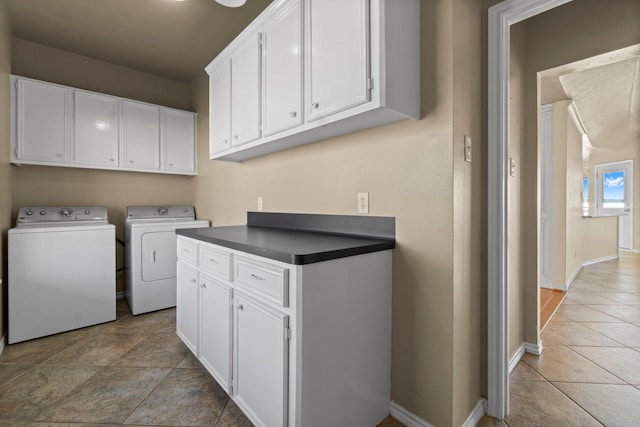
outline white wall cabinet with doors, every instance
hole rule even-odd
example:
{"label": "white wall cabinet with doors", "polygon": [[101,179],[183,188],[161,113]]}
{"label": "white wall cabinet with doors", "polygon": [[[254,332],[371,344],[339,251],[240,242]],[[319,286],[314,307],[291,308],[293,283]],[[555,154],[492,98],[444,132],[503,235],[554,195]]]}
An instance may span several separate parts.
{"label": "white wall cabinet with doors", "polygon": [[[420,117],[420,99],[419,0],[394,1],[390,0],[278,0],[273,3],[205,68],[210,76],[210,121],[211,125],[210,158],[219,160],[240,161],[292,147],[404,119]],[[220,122],[223,130],[228,116],[233,123],[236,112],[227,98],[233,99],[235,71],[229,74],[230,84],[221,85],[224,66],[245,48],[247,41],[261,39],[260,84],[255,88],[252,108],[261,108],[260,136],[256,139],[237,146],[221,144],[215,128]]]}
{"label": "white wall cabinet with doors", "polygon": [[11,130],[12,138],[11,162],[15,164],[28,164],[175,174],[196,175],[196,132],[195,113],[160,106],[11,75],[12,89]]}
{"label": "white wall cabinet with doors", "polygon": [[[305,265],[293,265],[178,235],[177,333],[250,420],[257,426],[284,426],[317,425],[320,419],[324,425],[374,425],[388,414],[390,399],[390,376],[379,373],[388,371],[390,360],[391,251],[382,251]],[[377,374],[366,373],[373,368]]]}

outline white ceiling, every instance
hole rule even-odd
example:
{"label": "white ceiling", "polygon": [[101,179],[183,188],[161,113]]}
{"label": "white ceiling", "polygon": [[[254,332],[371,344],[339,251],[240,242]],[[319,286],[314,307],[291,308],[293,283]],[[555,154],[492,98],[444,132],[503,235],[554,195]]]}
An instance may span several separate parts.
{"label": "white ceiling", "polygon": [[15,37],[130,68],[184,82],[189,82],[243,29],[269,4],[272,0],[248,0],[244,6],[237,8],[227,8],[211,0],[8,0],[10,16]]}
{"label": "white ceiling", "polygon": [[541,103],[544,104],[568,99],[574,101],[583,123],[592,146],[597,148],[614,149],[628,143],[640,143],[640,46],[633,46],[618,51],[541,72]]}

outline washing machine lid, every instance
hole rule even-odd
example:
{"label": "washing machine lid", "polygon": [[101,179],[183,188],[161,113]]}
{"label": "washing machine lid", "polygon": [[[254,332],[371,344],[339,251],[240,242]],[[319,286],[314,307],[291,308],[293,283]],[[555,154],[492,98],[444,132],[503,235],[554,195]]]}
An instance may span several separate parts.
{"label": "washing machine lid", "polygon": [[195,220],[195,210],[193,206],[189,205],[157,205],[155,206],[128,206],[126,209],[127,217],[127,221],[136,220],[162,220],[166,221],[179,220]]}
{"label": "washing machine lid", "polygon": [[72,207],[22,207],[18,209],[18,215],[16,223],[16,228],[34,226],[72,226],[92,224],[108,224],[107,211],[105,207],[91,206],[74,206]]}

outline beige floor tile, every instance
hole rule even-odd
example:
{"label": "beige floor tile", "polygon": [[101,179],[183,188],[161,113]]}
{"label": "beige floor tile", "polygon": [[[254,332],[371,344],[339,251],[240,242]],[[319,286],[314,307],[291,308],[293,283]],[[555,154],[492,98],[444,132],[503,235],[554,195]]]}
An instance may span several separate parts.
{"label": "beige floor tile", "polygon": [[207,372],[201,369],[177,369],[172,371],[152,393],[135,410],[124,423],[133,424],[199,426],[211,426],[215,425],[227,403],[229,398],[225,392]]}
{"label": "beige floor tile", "polygon": [[65,333],[67,334],[58,334],[29,341],[7,345],[0,356],[0,363],[38,364],[63,351],[69,347],[85,338],[75,334]]}
{"label": "beige floor tile", "polygon": [[31,369],[33,369],[36,365],[9,364],[0,364],[0,387],[16,378],[25,373]]}
{"label": "beige floor tile", "polygon": [[40,365],[22,375],[16,380],[8,383],[0,389],[0,418],[5,419],[11,419],[26,420],[33,419],[49,406],[70,393],[97,373],[99,368],[89,367],[61,367]]}
{"label": "beige floor tile", "polygon": [[548,346],[558,346],[563,345],[563,344],[552,338],[548,336],[543,334],[542,337],[542,341],[543,351]]}
{"label": "beige floor tile", "polygon": [[[229,400],[216,426],[217,427],[254,427],[250,420],[246,417],[233,401]],[[379,423],[377,427],[405,427],[404,425],[390,416],[389,416]]]}
{"label": "beige floor tile", "polygon": [[504,421],[493,418],[486,415],[485,416],[484,415],[476,426],[477,427],[504,427],[508,426],[504,423]]}
{"label": "beige floor tile", "polygon": [[122,356],[144,338],[142,336],[120,333],[112,333],[108,334],[101,334],[81,341],[55,356],[45,362],[46,364],[65,365],[102,366],[108,366],[115,360]]}
{"label": "beige floor tile", "polygon": [[619,343],[587,327],[582,323],[574,322],[551,322],[544,330],[542,334],[542,339],[551,338],[565,345],[603,346],[619,346]]}
{"label": "beige floor tile", "polygon": [[108,332],[113,333],[128,333],[132,334],[145,335],[162,333],[166,334],[175,333],[175,308],[167,309],[135,316],[127,316],[118,321],[110,324]]}
{"label": "beige floor tile", "polygon": [[152,368],[141,369],[133,368],[108,367],[103,369],[71,393],[38,415],[35,419],[40,421],[109,423],[121,423],[151,392],[170,371],[170,369]]}
{"label": "beige floor tile", "polygon": [[544,349],[542,355],[538,356],[527,354],[523,357],[524,361],[549,381],[579,382],[592,383],[604,383],[619,384],[624,382],[618,378],[584,357],[567,347],[561,346],[551,346]]}
{"label": "beige floor tile", "polygon": [[591,292],[607,292],[611,291],[611,288],[597,283],[584,280],[580,279],[575,279],[573,283],[572,283],[570,287],[570,291]]}
{"label": "beige floor tile", "polygon": [[549,322],[565,322],[572,321],[572,320],[565,316],[561,314],[556,311],[549,320]]}
{"label": "beige floor tile", "polygon": [[521,360],[513,371],[510,376],[510,380],[527,381],[546,381],[546,379],[524,362]]}
{"label": "beige floor tile", "polygon": [[591,347],[570,347],[575,351],[625,381],[633,385],[640,385],[640,352],[630,348]]}
{"label": "beige floor tile", "polygon": [[636,293],[622,292],[611,292],[613,293],[603,294],[608,298],[627,305],[640,304],[640,294]]}
{"label": "beige floor tile", "polygon": [[575,291],[573,292],[569,291],[562,304],[581,304],[592,305],[596,304],[607,305],[614,305],[619,303],[614,300],[608,298],[604,296],[600,293]]}
{"label": "beige floor tile", "polygon": [[565,393],[579,405],[586,409],[589,413],[601,422],[605,426],[633,427],[638,426],[640,418],[640,390],[628,385],[594,384],[554,383],[559,389]]}
{"label": "beige floor tile", "polygon": [[196,357],[190,352],[188,352],[188,353],[184,358],[179,364],[176,368],[200,368],[204,369],[203,367]]}
{"label": "beige floor tile", "polygon": [[176,367],[185,357],[189,351],[177,335],[173,334],[155,334],[145,337],[141,340],[125,354],[113,361],[112,366],[163,367]]}
{"label": "beige floor tile", "polygon": [[582,323],[587,327],[620,343],[626,346],[633,347],[640,347],[640,327],[630,323]]}
{"label": "beige floor tile", "polygon": [[596,420],[551,384],[547,382],[527,381],[510,381],[510,414],[505,420],[507,425],[516,427],[520,426],[539,427],[561,426],[565,427],[574,426],[578,427],[601,426]]}
{"label": "beige floor tile", "polygon": [[594,305],[590,306],[587,306],[593,309],[609,315],[620,319],[627,322],[640,322],[640,309],[636,307],[625,305]]}
{"label": "beige floor tile", "polygon": [[[561,315],[564,317],[577,322],[583,322],[587,321],[596,322],[620,322],[620,319],[596,310],[587,306],[576,304],[570,304],[566,305],[562,304],[558,309],[556,313]],[[610,306],[602,306],[606,308]]]}

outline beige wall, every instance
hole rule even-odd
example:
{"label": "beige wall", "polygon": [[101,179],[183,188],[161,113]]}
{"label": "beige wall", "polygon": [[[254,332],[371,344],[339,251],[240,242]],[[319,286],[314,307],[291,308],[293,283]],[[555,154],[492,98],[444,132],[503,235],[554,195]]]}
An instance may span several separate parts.
{"label": "beige wall", "polygon": [[[405,121],[315,143],[235,164],[208,160],[207,130],[208,84],[204,73],[192,85],[192,94],[199,117],[199,174],[193,181],[193,199],[199,211],[216,225],[244,224],[247,210],[256,210],[258,196],[264,197],[264,211],[356,214],[356,194],[363,191],[370,192],[370,215],[395,216],[397,242],[393,262],[393,315],[392,400],[435,425],[460,425],[480,399],[481,389],[481,292],[485,280],[482,274],[481,193],[481,45],[480,30],[482,15],[474,0],[438,0],[421,3],[422,119]],[[478,145],[476,161],[470,165],[462,160],[463,134],[472,136]],[[470,26],[452,35],[454,13]]]}
{"label": "beige wall", "polygon": [[582,135],[570,115],[565,120],[567,161],[566,171],[565,203],[567,207],[566,218],[566,254],[565,281],[567,288],[581,268],[584,261],[586,261],[584,251],[584,225],[581,193],[582,189],[583,168],[582,145]]}
{"label": "beige wall", "polygon": [[[191,204],[191,178],[183,176],[130,172],[24,165],[13,169],[13,215],[18,207],[29,205],[98,205],[107,207],[110,222],[116,225],[116,235],[124,241],[125,208],[129,205],[160,204]],[[190,109],[190,94],[188,85],[33,43],[15,38],[14,45],[13,73],[18,75],[176,108]],[[124,267],[123,245],[117,245],[117,268]],[[117,291],[124,291],[123,272],[118,275]]]}
{"label": "beige wall", "polygon": [[526,138],[521,155],[525,161],[522,166],[523,182],[522,197],[522,247],[524,251],[521,288],[525,297],[521,306],[510,307],[511,310],[519,310],[524,321],[524,341],[532,343],[538,342],[539,334],[537,323],[538,314],[537,279],[538,274],[537,255],[538,250],[537,237],[538,222],[537,205],[538,178],[539,170],[537,136],[537,85],[536,72],[639,43],[640,39],[640,3],[636,0],[616,0],[614,8],[610,3],[599,0],[576,0],[515,25],[526,27],[526,65],[524,106]]}
{"label": "beige wall", "polygon": [[9,163],[10,143],[10,101],[9,82],[11,69],[12,35],[8,9],[6,0],[0,0],[0,237],[0,279],[4,282],[0,288],[0,340],[4,335],[5,328],[4,321],[5,317],[6,277],[7,266],[6,261],[6,230],[11,227],[12,197],[12,170]]}
{"label": "beige wall", "polygon": [[593,218],[583,218],[583,262],[598,261],[611,258],[618,255],[618,240],[617,236],[618,230],[618,217],[595,217]]}

